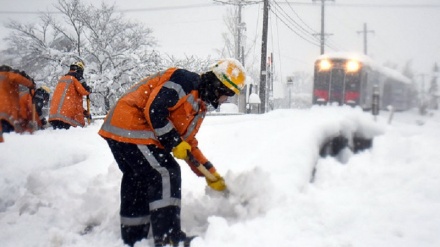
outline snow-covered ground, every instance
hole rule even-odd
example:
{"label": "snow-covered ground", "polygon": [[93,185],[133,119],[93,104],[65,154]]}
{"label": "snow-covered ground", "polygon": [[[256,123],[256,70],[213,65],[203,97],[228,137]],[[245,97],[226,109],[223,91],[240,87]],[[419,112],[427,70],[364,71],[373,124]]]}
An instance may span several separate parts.
{"label": "snow-covered ground", "polygon": [[[395,113],[392,123],[388,124],[388,112],[382,112],[376,122],[368,113],[346,107],[314,107],[302,110],[279,110],[260,115],[208,116],[198,135],[200,147],[225,178],[230,190],[229,196],[207,189],[204,179],[196,177],[182,161],[183,181],[182,224],[186,233],[200,235],[193,242],[192,247],[246,247],[250,246],[303,247],[440,247],[440,151],[440,112],[434,112],[432,116],[420,116],[415,112]],[[105,141],[96,134],[103,120],[97,120],[88,127],[68,130],[43,130],[32,135],[4,134],[5,142],[0,144],[0,247],[58,246],[87,246],[100,247],[123,246],[119,231],[119,190],[121,174]],[[340,134],[349,136],[353,134],[374,138],[372,148],[355,154],[346,149],[337,157],[319,158],[319,145],[328,138]],[[310,184],[310,177],[315,163],[317,168],[314,182]],[[151,246],[151,240],[144,240],[135,246]],[[87,233],[83,230],[88,226],[92,226]]]}

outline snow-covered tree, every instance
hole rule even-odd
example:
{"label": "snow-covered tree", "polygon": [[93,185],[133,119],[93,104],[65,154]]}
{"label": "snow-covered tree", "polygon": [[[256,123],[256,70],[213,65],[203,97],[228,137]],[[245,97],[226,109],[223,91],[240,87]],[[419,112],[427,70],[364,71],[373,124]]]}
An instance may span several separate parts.
{"label": "snow-covered tree", "polygon": [[156,43],[152,35],[152,31],[138,23],[129,22],[124,20],[123,15],[115,13],[115,7],[102,3],[100,8],[96,8],[89,6],[87,11],[81,12],[78,18],[84,25],[87,31],[84,35],[87,44],[84,48],[85,59],[88,63],[89,71],[94,88],[94,92],[101,95],[105,101],[105,109],[108,110],[111,104],[115,100],[135,82],[157,70],[160,65],[160,60],[158,55],[152,49]]}
{"label": "snow-covered tree", "polygon": [[213,59],[209,57],[205,58],[201,58],[194,56],[186,56],[185,58],[181,59],[175,57],[171,55],[164,55],[166,56],[162,56],[162,64],[164,68],[173,67],[183,68],[197,73],[202,73],[208,70],[209,66],[215,63],[216,59]]}
{"label": "snow-covered tree", "polygon": [[3,57],[2,61],[25,71],[33,77],[37,82],[46,84],[53,89],[59,77],[67,72],[69,64],[79,59],[86,64],[85,77],[93,91],[92,98],[95,113],[106,113],[114,101],[135,82],[161,67],[159,56],[153,49],[156,43],[151,30],[138,23],[127,21],[122,14],[116,12],[114,6],[103,3],[98,7],[83,4],[80,0],[58,0],[57,9],[61,14],[47,13],[40,15],[40,22],[29,24],[22,24],[16,21],[11,21],[5,26],[13,31],[6,40],[8,48],[2,52]]}

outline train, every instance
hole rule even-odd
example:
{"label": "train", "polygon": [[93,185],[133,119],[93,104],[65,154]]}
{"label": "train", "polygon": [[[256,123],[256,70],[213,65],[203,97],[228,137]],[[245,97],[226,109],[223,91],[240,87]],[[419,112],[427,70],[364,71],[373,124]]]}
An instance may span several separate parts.
{"label": "train", "polygon": [[343,53],[329,53],[319,56],[315,61],[314,67],[313,90],[313,95],[312,104],[319,105],[335,104],[340,105],[349,105],[354,107],[358,106],[367,111],[373,109],[375,103],[378,109],[383,110],[389,110],[391,105],[395,111],[404,111],[409,109],[414,106],[416,92],[413,81],[399,72],[389,68],[377,65],[371,58],[363,54]]}

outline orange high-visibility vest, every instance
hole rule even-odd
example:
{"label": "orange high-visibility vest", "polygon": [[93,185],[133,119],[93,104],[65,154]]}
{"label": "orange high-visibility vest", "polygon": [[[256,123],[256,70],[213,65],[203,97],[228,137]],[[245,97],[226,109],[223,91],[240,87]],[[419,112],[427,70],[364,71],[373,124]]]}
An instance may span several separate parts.
{"label": "orange high-visibility vest", "polygon": [[74,127],[79,126],[84,127],[85,123],[84,117],[83,96],[86,96],[90,94],[74,76],[70,75],[66,75],[60,78],[53,94],[50,109],[49,117],[48,121],[57,120],[67,123]]}
{"label": "orange high-visibility vest", "polygon": [[150,117],[151,105],[153,101],[162,87],[174,88],[177,85],[169,79],[178,68],[171,68],[167,70],[145,78],[136,84],[126,93],[120,98],[116,104],[110,111],[106,117],[99,133],[102,137],[112,139],[121,142],[137,144],[154,145],[164,148],[157,137],[169,131],[173,128],[177,130],[182,139],[188,142],[192,147],[191,151],[196,159],[202,164],[208,161],[197,146],[198,142],[195,136],[201,126],[207,110],[205,103],[199,97],[197,90],[193,90],[187,94],[182,90],[178,90],[179,98],[178,103],[168,109],[169,113],[169,123],[165,126],[159,129],[153,129]]}

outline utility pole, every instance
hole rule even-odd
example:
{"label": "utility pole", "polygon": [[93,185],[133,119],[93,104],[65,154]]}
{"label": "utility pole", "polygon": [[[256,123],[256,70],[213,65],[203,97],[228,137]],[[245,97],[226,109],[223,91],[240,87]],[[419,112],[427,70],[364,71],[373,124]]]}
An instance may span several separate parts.
{"label": "utility pole", "polygon": [[237,44],[235,48],[236,52],[236,57],[243,65],[244,56],[241,52],[242,48],[241,40],[242,32],[241,32],[244,22],[243,25],[241,19],[242,11],[242,1],[239,1],[238,8],[237,28]]}
{"label": "utility pole", "polygon": [[363,33],[364,43],[364,54],[367,55],[367,34],[370,33],[374,33],[374,31],[373,30],[369,30],[367,29],[367,25],[368,24],[364,23],[364,27],[362,31],[357,31],[358,35],[359,33]]}
{"label": "utility pole", "polygon": [[317,1],[321,1],[321,33],[319,34],[320,36],[320,53],[321,55],[324,54],[325,38],[326,35],[330,35],[325,33],[325,1],[335,1],[333,0],[313,0],[313,2]]}
{"label": "utility pole", "polygon": [[268,0],[263,0],[263,27],[262,34],[261,53],[261,57],[260,78],[260,86],[259,95],[261,102],[260,107],[261,105],[260,112],[261,113],[265,113],[266,107],[266,86],[267,64],[266,60],[267,54],[267,47],[268,25],[268,19],[269,5]]}
{"label": "utility pole", "polygon": [[[236,19],[234,31],[235,31],[234,36],[234,57],[239,61],[240,61],[243,66],[245,66],[245,61],[244,46],[242,41],[243,33],[246,29],[246,23],[242,22],[242,8],[247,5],[260,3],[256,1],[244,0],[213,0],[216,2],[223,4],[232,5],[237,6]],[[245,92],[248,90],[244,90],[239,95],[230,97],[231,102],[235,102],[238,107],[240,112],[246,112],[246,96]]]}
{"label": "utility pole", "polygon": [[274,68],[273,53],[270,53],[270,54],[267,59],[267,67],[266,65],[267,71],[266,80],[267,84],[266,89],[267,87],[266,93],[267,109],[269,110],[273,110],[273,82]]}
{"label": "utility pole", "polygon": [[242,22],[242,8],[247,5],[260,3],[261,2],[257,1],[235,0],[214,0],[214,2],[218,2],[218,3],[237,6],[237,18],[235,26],[236,28],[236,34],[234,34],[235,40],[234,54],[235,58],[239,61],[244,65],[245,58],[244,53],[244,48],[242,44],[242,40],[243,32],[246,28],[246,24]]}

